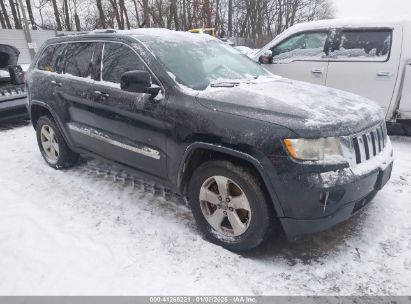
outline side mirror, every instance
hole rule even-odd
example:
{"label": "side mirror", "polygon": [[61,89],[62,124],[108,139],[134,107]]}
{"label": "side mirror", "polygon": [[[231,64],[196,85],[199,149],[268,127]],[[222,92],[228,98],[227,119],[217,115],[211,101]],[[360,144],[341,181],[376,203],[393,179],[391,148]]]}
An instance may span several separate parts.
{"label": "side mirror", "polygon": [[259,61],[260,63],[265,64],[272,64],[273,62],[273,54],[271,50],[267,50],[260,56]]}
{"label": "side mirror", "polygon": [[139,93],[145,93],[154,95],[158,94],[161,88],[156,86],[157,87],[152,87],[151,77],[150,73],[146,71],[140,70],[129,71],[124,73],[121,78],[121,89],[125,91]]}

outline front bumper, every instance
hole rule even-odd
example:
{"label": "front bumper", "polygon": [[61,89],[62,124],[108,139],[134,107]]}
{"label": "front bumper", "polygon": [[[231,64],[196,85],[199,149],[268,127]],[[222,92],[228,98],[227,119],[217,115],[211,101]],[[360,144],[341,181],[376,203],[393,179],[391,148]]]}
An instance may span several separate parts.
{"label": "front bumper", "polygon": [[335,212],[325,217],[314,219],[302,219],[280,218],[281,223],[287,237],[290,238],[306,234],[310,234],[326,230],[350,218],[368,204],[382,187],[387,183],[391,176],[391,173],[393,164],[392,162],[385,170],[381,170],[370,175],[356,182],[345,185],[345,191],[353,193],[358,192],[359,188],[361,189],[360,193],[368,192],[366,195],[356,200],[343,205]]}
{"label": "front bumper", "polygon": [[[361,164],[356,168],[351,168],[335,171],[323,173],[316,173],[299,176],[293,183],[294,191],[292,197],[287,205],[282,207],[286,210],[285,217],[280,218],[281,223],[285,233],[288,238],[293,238],[297,236],[314,233],[329,229],[335,225],[348,219],[368,204],[390,179],[393,165],[392,152],[391,144],[389,143],[383,153],[368,163]],[[296,190],[297,183],[299,191]]]}

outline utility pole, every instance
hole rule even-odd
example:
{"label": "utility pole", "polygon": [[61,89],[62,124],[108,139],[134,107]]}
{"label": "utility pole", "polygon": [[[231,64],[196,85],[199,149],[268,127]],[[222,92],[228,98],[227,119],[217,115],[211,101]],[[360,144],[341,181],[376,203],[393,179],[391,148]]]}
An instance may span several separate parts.
{"label": "utility pole", "polygon": [[22,15],[24,24],[24,30],[25,36],[29,50],[30,55],[31,59],[33,59],[35,55],[35,45],[32,40],[29,24],[26,15],[25,8],[22,2],[22,0],[18,0],[19,5],[21,10]]}

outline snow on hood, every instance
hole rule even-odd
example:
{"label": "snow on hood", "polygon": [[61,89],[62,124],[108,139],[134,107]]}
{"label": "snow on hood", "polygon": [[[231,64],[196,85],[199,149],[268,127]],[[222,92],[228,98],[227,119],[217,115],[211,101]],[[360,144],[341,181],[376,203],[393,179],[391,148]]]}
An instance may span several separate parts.
{"label": "snow on hood", "polygon": [[347,135],[359,132],[384,120],[383,110],[376,104],[365,98],[346,92],[317,85],[281,78],[272,78],[265,78],[241,83],[236,86],[227,88],[217,87],[210,87],[196,96],[203,106],[219,111],[248,117],[274,123],[289,128],[301,136],[309,137]]}

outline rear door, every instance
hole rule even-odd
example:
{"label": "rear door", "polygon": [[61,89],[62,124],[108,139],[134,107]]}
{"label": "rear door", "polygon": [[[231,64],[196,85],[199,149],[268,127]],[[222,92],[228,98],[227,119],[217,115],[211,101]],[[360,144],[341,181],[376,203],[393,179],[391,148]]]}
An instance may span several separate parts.
{"label": "rear door", "polygon": [[328,30],[320,30],[314,31],[302,32],[289,37],[270,49],[272,53],[273,57],[272,63],[264,66],[273,73],[288,78],[323,85],[325,85],[326,81],[328,65],[327,49],[330,34]]}
{"label": "rear door", "polygon": [[[46,47],[40,56],[36,65],[30,73],[29,87],[31,99],[34,101],[38,101],[46,103],[53,108],[54,112],[59,113],[64,112],[64,101],[61,94],[61,84],[63,78],[61,74],[61,60],[64,55],[66,44],[54,44]],[[62,115],[62,119],[64,120],[65,115]]]}
{"label": "rear door", "polygon": [[82,41],[67,44],[62,65],[62,76],[59,84],[62,98],[64,102],[64,109],[65,113],[61,115],[65,118],[67,126],[66,126],[75,145],[84,149],[90,150],[89,141],[85,138],[77,135],[79,134],[73,131],[73,127],[93,126],[95,122],[92,115],[94,110],[91,98],[89,92],[89,88],[93,85],[96,72],[95,56],[98,52],[101,44],[97,42]]}
{"label": "rear door", "polygon": [[[165,104],[162,97],[155,97],[149,94],[128,92],[121,90],[120,85],[121,76],[127,71],[136,70],[149,70],[142,60],[132,48],[125,44],[117,42],[105,42],[102,54],[102,67],[100,79],[90,87],[89,93],[92,97],[94,109],[93,122],[93,130],[81,130],[91,138],[95,152],[109,159],[138,169],[149,174],[162,178],[166,177],[166,143],[164,121]],[[152,82],[159,85],[154,75],[152,73]]]}
{"label": "rear door", "polygon": [[402,31],[400,27],[394,27],[392,28],[366,28],[354,29],[346,28],[338,30],[333,44],[334,46],[330,53],[330,61],[326,85],[335,88],[351,92],[368,98],[378,103],[384,110],[386,114],[393,95],[398,73],[402,43]]}

